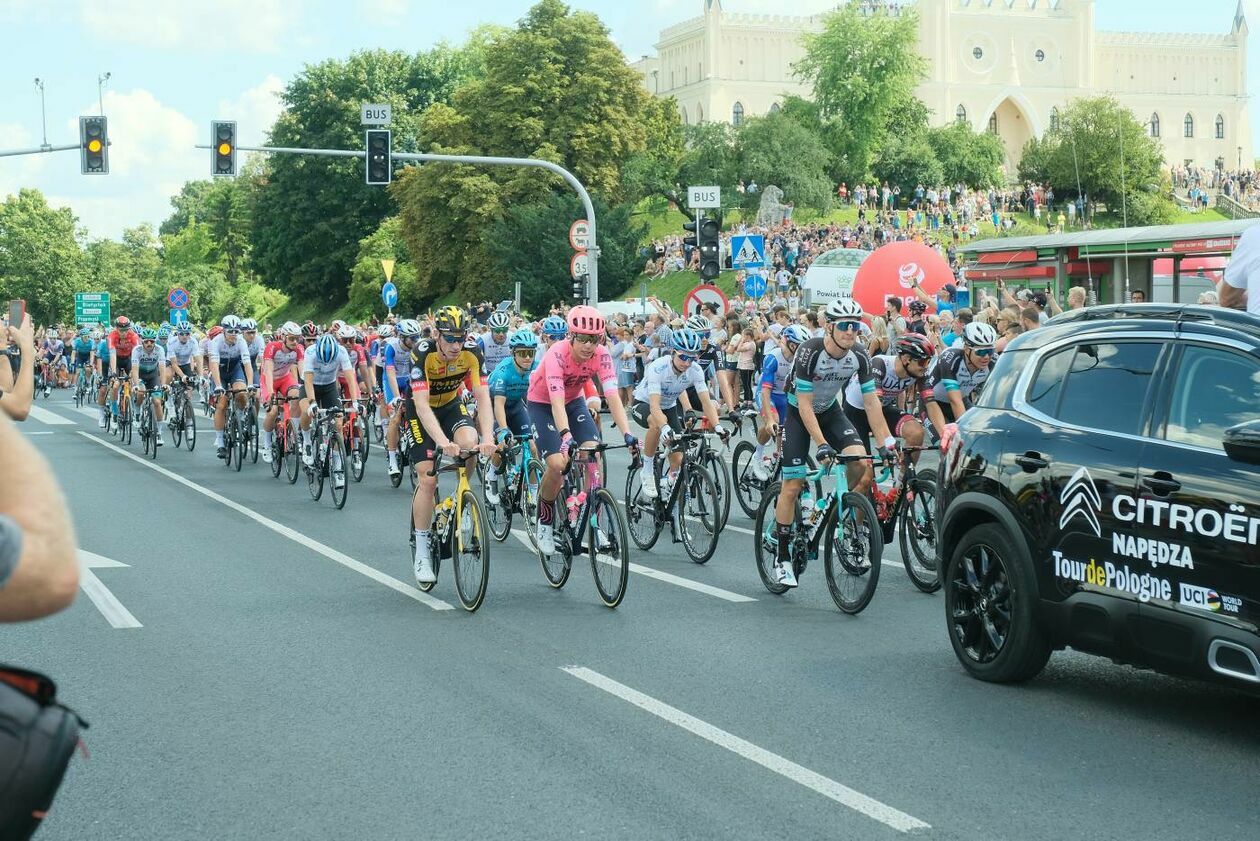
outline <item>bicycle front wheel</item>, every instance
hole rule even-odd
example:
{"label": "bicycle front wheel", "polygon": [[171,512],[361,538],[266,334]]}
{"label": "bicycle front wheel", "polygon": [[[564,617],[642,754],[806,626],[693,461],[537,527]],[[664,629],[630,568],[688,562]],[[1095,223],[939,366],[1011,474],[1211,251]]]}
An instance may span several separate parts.
{"label": "bicycle front wheel", "polygon": [[[503,542],[510,532],[514,505],[519,496],[521,485],[521,478],[519,473],[510,484],[507,475],[504,471],[495,479],[499,486],[499,502],[495,504],[486,499],[485,505],[490,531],[497,542]],[[506,457],[501,467],[505,472],[508,464]]]}
{"label": "bicycle front wheel", "polygon": [[704,464],[714,484],[720,507],[720,520],[718,524],[719,529],[724,528],[729,517],[733,487],[730,473],[718,452],[709,449]]}
{"label": "bicycle front wheel", "polygon": [[630,537],[641,551],[649,551],[656,543],[664,526],[657,515],[657,504],[655,500],[647,498],[642,491],[640,471],[632,466],[628,469],[626,485],[626,517]]}
{"label": "bicycle front wheel", "polygon": [[899,545],[907,573],[915,587],[926,593],[933,593],[941,587],[937,554],[935,507],[937,488],[933,471],[924,470],[909,485],[898,526]]}
{"label": "bicycle front wheel", "polygon": [[190,399],[185,395],[183,402],[183,412],[182,417],[184,442],[189,452],[194,450],[196,443],[197,433],[194,408]]}
{"label": "bicycle front wheel", "polygon": [[756,447],[749,441],[740,441],[733,451],[731,462],[731,472],[733,479],[732,493],[740,507],[749,518],[755,519],[765,483],[756,476],[752,468]]}
{"label": "bicycle front wheel", "polygon": [[616,608],[624,598],[628,581],[629,563],[627,524],[610,491],[602,487],[593,492],[590,497],[587,536],[587,543],[596,589],[602,601],[607,607]]}
{"label": "bicycle front wheel", "polygon": [[489,552],[485,517],[479,501],[473,492],[465,491],[461,496],[458,524],[453,555],[453,571],[458,596],[465,611],[474,612],[483,604],[488,584]]}
{"label": "bicycle front wheel", "polygon": [[285,443],[284,452],[286,477],[289,484],[295,484],[300,473],[301,465],[301,449],[300,436],[287,421],[280,421],[286,424],[287,430],[284,436]]}
{"label": "bicycle front wheel", "polygon": [[367,420],[361,415],[356,417],[354,428],[354,448],[351,454],[352,464],[352,474],[355,482],[361,482],[364,475],[369,453],[370,442],[368,424]]}
{"label": "bicycle front wheel", "polygon": [[347,501],[349,484],[346,453],[341,435],[335,432],[329,436],[326,457],[326,463],[330,480],[332,498],[335,506],[338,510],[343,509]]}
{"label": "bicycle front wheel", "polygon": [[824,566],[829,589],[838,609],[849,614],[856,614],[865,609],[873,598],[880,574],[883,545],[882,532],[873,506],[865,495],[853,491],[843,495],[838,513],[830,518],[825,537]]}
{"label": "bicycle front wheel", "polygon": [[306,468],[308,483],[308,489],[313,500],[318,501],[322,495],[326,465],[321,461],[322,451],[321,443],[318,436],[312,446],[314,457],[314,463]]}
{"label": "bicycle front wheel", "polygon": [[245,424],[245,429],[247,444],[252,463],[257,463],[259,457],[260,435],[260,429],[258,415],[257,411],[251,407],[248,411]]}
{"label": "bicycle front wheel", "polygon": [[283,433],[283,427],[273,430],[271,442],[269,449],[271,456],[270,466],[273,478],[278,478],[284,469],[284,460],[286,457],[285,446],[285,437]]}
{"label": "bicycle front wheel", "polygon": [[677,503],[681,508],[680,525],[681,538],[686,552],[693,562],[700,564],[706,563],[712,556],[716,548],[721,524],[721,504],[714,481],[704,467],[686,465],[680,480],[683,484]]}

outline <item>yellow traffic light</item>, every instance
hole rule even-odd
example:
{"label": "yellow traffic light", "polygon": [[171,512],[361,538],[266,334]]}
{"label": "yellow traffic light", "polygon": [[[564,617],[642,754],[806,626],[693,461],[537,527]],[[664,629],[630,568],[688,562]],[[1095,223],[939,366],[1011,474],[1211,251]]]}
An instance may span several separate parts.
{"label": "yellow traffic light", "polygon": [[227,143],[221,143],[218,147],[218,154],[226,156],[231,153],[232,149],[231,145]]}
{"label": "yellow traffic light", "polygon": [[102,142],[98,139],[91,139],[87,146],[88,150],[93,153],[99,153],[102,148]]}

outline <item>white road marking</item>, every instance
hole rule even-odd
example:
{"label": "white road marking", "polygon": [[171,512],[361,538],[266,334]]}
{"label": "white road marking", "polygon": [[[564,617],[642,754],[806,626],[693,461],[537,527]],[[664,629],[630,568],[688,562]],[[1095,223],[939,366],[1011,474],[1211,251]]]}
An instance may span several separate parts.
{"label": "white road marking", "polygon": [[113,628],[139,628],[143,626],[99,579],[92,570],[96,568],[128,568],[127,564],[80,549],[77,553],[80,570],[80,586]]}
{"label": "white road marking", "polygon": [[52,431],[31,431],[23,430],[23,435],[34,436],[38,436],[49,435],[56,434]]}
{"label": "white road marking", "polygon": [[32,405],[29,410],[30,417],[42,423],[49,425],[74,425],[76,422],[53,412],[36,405]]}
{"label": "white road marking", "polygon": [[[718,598],[733,603],[756,602],[755,598],[725,590],[631,562],[629,566],[629,571],[640,575]],[[532,553],[537,553],[527,534],[521,529],[512,529],[512,534]]]}
{"label": "white road marking", "polygon": [[665,721],[704,739],[900,832],[913,832],[931,829],[930,825],[916,818],[699,719],[583,666],[562,667],[562,671],[646,711]]}
{"label": "white road marking", "polygon": [[435,610],[454,610],[453,605],[429,595],[414,587],[390,576],[318,541],[312,539],[287,526],[263,516],[238,503],[123,449],[100,439],[91,433],[80,430],[79,434],[92,441],[163,475],[241,514],[274,532],[312,550],[341,565],[386,586]]}
{"label": "white road marking", "polygon": [[83,407],[75,407],[71,410],[92,418],[95,419],[99,419],[99,407],[90,408],[85,406]]}

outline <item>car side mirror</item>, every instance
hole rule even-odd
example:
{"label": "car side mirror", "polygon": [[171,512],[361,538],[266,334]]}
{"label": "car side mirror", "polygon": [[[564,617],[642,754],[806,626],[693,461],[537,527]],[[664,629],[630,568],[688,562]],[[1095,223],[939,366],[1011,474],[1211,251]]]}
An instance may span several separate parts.
{"label": "car side mirror", "polygon": [[1231,460],[1252,464],[1260,465],[1260,419],[1237,425],[1225,430],[1223,437],[1224,448],[1227,455]]}

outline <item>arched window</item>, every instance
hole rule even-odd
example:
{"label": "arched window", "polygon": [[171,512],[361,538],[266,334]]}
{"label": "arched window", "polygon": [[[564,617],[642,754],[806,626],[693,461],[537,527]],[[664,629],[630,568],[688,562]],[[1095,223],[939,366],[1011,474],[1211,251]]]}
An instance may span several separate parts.
{"label": "arched window", "polygon": [[1049,124],[1050,130],[1057,131],[1060,123],[1060,116],[1057,107],[1052,108],[1050,115]]}
{"label": "arched window", "polygon": [[1225,123],[1223,115],[1218,114],[1215,120],[1215,139],[1221,140],[1225,139]]}
{"label": "arched window", "polygon": [[700,124],[704,122],[704,114],[702,105],[697,105],[697,124]]}
{"label": "arched window", "polygon": [[770,114],[775,114],[780,112],[781,108],[779,103],[775,102],[770,106],[769,111]]}
{"label": "arched window", "polygon": [[736,102],[732,108],[732,123],[735,127],[739,127],[742,124],[744,116],[744,108],[740,102]]}
{"label": "arched window", "polygon": [[681,119],[684,125],[688,125],[689,124],[687,108],[681,106]]}
{"label": "arched window", "polygon": [[957,123],[967,123],[967,109],[961,104],[959,104],[955,113]]}
{"label": "arched window", "polygon": [[1189,112],[1185,116],[1183,124],[1183,136],[1186,138],[1194,138],[1194,121],[1193,117]]}
{"label": "arched window", "polygon": [[1152,138],[1160,138],[1160,118],[1158,113],[1153,113],[1150,118],[1149,129],[1149,133]]}
{"label": "arched window", "polygon": [[996,136],[999,132],[997,115],[995,111],[989,119],[988,126],[988,132]]}

